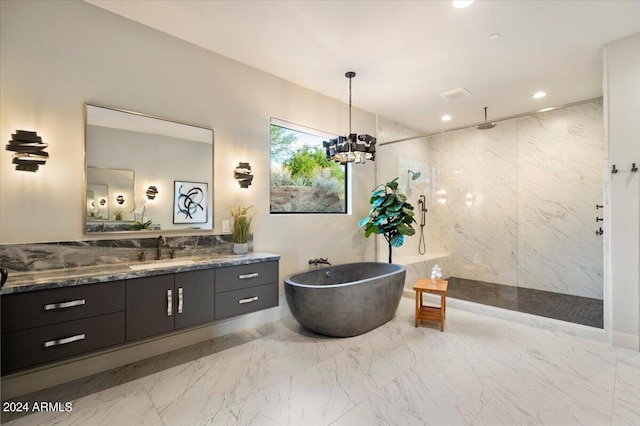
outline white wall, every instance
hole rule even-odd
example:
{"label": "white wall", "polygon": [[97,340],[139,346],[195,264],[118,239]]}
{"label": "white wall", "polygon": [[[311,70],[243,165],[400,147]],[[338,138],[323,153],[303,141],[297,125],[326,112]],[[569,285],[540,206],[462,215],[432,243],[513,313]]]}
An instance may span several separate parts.
{"label": "white wall", "polygon": [[609,265],[610,301],[612,340],[614,345],[639,350],[640,344],[640,172],[632,173],[630,169],[633,162],[640,167],[640,33],[609,43],[606,47],[604,59],[605,73],[604,89],[606,101],[606,119],[608,130],[609,156],[609,170],[615,164],[620,171],[616,174],[608,174],[609,203],[606,207],[606,231],[609,237],[609,253],[606,261]]}
{"label": "white wall", "polygon": [[[83,2],[49,1],[3,2],[0,11],[0,78],[2,98],[0,106],[0,139],[7,142],[15,129],[36,130],[49,145],[50,160],[36,173],[16,172],[11,164],[11,153],[0,149],[0,244],[84,239],[83,220],[84,102],[111,106],[213,128],[215,132],[214,184],[215,188],[214,232],[220,233],[220,221],[229,217],[228,206],[235,203],[254,204],[261,211],[255,219],[254,250],[282,254],[281,276],[305,269],[309,258],[327,257],[335,263],[375,259],[373,240],[366,240],[357,225],[358,219],[367,213],[369,193],[375,182],[374,163],[353,167],[353,215],[269,215],[269,118],[274,117],[337,134],[344,133],[348,126],[347,107],[341,103],[252,68],[243,65]],[[233,178],[233,170],[240,160],[250,162],[256,176],[250,188],[241,190]],[[360,133],[375,133],[375,116],[354,109],[353,126]]]}

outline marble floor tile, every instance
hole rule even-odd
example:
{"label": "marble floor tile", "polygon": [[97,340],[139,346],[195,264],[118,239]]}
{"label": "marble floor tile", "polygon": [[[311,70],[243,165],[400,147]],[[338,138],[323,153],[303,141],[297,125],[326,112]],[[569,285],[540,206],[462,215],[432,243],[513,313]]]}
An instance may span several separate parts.
{"label": "marble floor tile", "polygon": [[291,316],[253,329],[235,333],[12,400],[73,402],[73,411],[12,415],[3,412],[2,424],[15,425],[178,425],[384,425],[391,424],[476,425],[527,424],[558,425],[640,425],[640,353],[612,347],[607,344],[490,316],[449,308],[443,333],[436,322],[414,327],[414,299],[403,297],[395,317],[385,325],[361,336],[339,339],[322,336],[306,331]]}
{"label": "marble floor tile", "polygon": [[374,395],[366,400],[331,424],[331,426],[375,425],[378,426],[410,426],[412,425],[419,426],[426,423],[400,410],[393,405]]}
{"label": "marble floor tile", "polygon": [[[340,361],[333,362],[329,360],[322,363],[316,367],[292,376],[280,382],[253,394],[244,401],[235,415],[238,425],[303,425],[307,426],[318,425],[328,425],[352,409],[372,394],[353,380],[353,374],[347,374],[347,369]],[[218,420],[214,416],[207,424],[218,424]]]}
{"label": "marble floor tile", "polygon": [[620,349],[618,355],[613,406],[613,410],[612,425],[640,425],[640,353],[626,350]]}
{"label": "marble floor tile", "polygon": [[423,350],[421,360],[377,394],[387,402],[395,405],[406,413],[422,419],[433,419],[434,424],[469,424],[487,403],[512,368],[513,357],[504,358],[504,354],[479,351],[477,345],[466,347],[444,342],[442,346]]}
{"label": "marble floor tile", "polygon": [[503,382],[492,398],[475,420],[473,424],[484,425],[522,424],[559,425],[602,425],[611,423],[614,382],[616,366],[616,349],[599,343],[583,341],[577,338],[568,339],[564,336],[554,336],[542,335],[528,350],[526,354]]}
{"label": "marble floor tile", "polygon": [[218,352],[199,359],[185,366],[182,374],[173,374],[169,380],[163,380],[157,374],[146,379],[145,387],[166,424],[187,424],[211,417],[212,413],[225,412],[242,403],[250,395],[297,373],[313,367],[318,362],[313,358],[305,358],[306,350],[297,351],[297,347],[288,347],[278,342],[260,339],[246,344],[231,351]]}
{"label": "marble floor tile", "polygon": [[143,391],[127,392],[117,388],[112,389],[88,396],[79,398],[72,402],[71,410],[67,412],[34,412],[29,415],[3,424],[33,426],[64,425],[72,426],[99,425],[162,425],[162,421],[148,395]]}

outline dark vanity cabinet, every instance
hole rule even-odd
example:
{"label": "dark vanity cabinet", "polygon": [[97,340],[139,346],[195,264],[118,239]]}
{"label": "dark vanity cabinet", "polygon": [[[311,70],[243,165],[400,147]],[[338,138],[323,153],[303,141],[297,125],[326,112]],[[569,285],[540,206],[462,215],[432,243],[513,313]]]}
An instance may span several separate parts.
{"label": "dark vanity cabinet", "polygon": [[278,261],[271,260],[254,263],[148,276],[121,280],[23,292],[1,295],[2,337],[1,355],[2,374],[11,373],[150,337],[159,337],[163,334],[277,306],[279,302],[278,289]]}
{"label": "dark vanity cabinet", "polygon": [[2,370],[3,374],[123,343],[125,339],[125,281],[117,281],[107,283],[36,291],[1,296],[2,334]]}
{"label": "dark vanity cabinet", "polygon": [[146,277],[126,280],[126,340],[131,341],[213,321],[214,317],[214,269],[204,270]]}
{"label": "dark vanity cabinet", "polygon": [[215,319],[222,319],[273,307],[278,305],[278,261],[267,262],[216,269],[215,284]]}

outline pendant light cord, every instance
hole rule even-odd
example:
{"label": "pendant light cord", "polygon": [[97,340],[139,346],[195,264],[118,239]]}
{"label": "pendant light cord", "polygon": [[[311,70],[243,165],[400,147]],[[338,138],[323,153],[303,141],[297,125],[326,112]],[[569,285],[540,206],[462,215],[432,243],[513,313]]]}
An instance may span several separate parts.
{"label": "pendant light cord", "polygon": [[349,134],[351,134],[352,126],[351,128],[352,118],[352,77],[349,77]]}

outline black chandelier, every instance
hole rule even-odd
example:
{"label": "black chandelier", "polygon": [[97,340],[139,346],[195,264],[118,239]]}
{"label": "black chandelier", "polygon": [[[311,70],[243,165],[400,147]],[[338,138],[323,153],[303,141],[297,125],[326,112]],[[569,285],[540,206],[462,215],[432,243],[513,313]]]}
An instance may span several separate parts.
{"label": "black chandelier", "polygon": [[345,136],[343,136],[323,142],[323,146],[326,150],[326,159],[335,161],[344,164],[351,162],[360,163],[365,163],[366,160],[375,161],[375,152],[376,138],[369,135],[358,135],[351,132],[352,112],[352,97],[351,82],[352,78],[356,76],[355,72],[351,71],[344,74],[349,80],[349,133]]}

